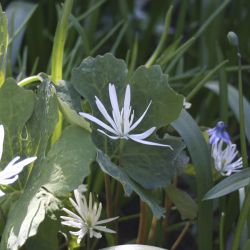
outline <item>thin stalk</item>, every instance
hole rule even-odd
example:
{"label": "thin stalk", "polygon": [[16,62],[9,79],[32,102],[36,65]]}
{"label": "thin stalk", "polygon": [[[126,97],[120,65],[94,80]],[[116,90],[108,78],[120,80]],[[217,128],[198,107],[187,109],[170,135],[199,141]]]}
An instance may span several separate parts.
{"label": "thin stalk", "polygon": [[158,221],[156,217],[154,215],[151,222],[150,232],[149,230],[148,238],[148,242],[151,242],[149,243],[153,242],[154,239],[156,235],[157,227],[157,223]]}
{"label": "thin stalk", "polygon": [[74,0],[66,0],[63,7],[63,11],[62,16],[57,26],[54,41],[52,52],[52,56],[51,75],[52,81],[56,84],[58,84],[60,80],[62,80],[63,61],[64,47],[67,33],[68,25],[68,20],[72,9],[73,1]]}
{"label": "thin stalk", "polygon": [[126,221],[139,218],[140,214],[138,213],[139,214],[134,214],[126,216],[121,217],[119,218],[119,222]]}
{"label": "thin stalk", "polygon": [[104,174],[105,187],[106,199],[106,211],[108,218],[114,217],[113,216],[112,199],[111,188],[110,178],[109,175],[105,174]]}
{"label": "thin stalk", "polygon": [[246,192],[246,194],[244,202],[242,208],[240,212],[239,218],[237,223],[235,232],[232,244],[232,250],[238,250],[239,248],[241,238],[241,234],[247,219],[248,213],[249,215],[250,205],[250,188],[248,188]]}
{"label": "thin stalk", "polygon": [[89,235],[87,235],[86,246],[87,250],[90,250],[90,239]]}
{"label": "thin stalk", "polygon": [[164,219],[163,220],[162,224],[164,235],[164,239],[167,239],[168,233],[169,224],[168,223],[170,215],[170,213],[172,205],[172,202],[168,197],[166,192],[165,197],[165,203],[166,215]]}
{"label": "thin stalk", "polygon": [[132,50],[130,63],[129,66],[129,71],[130,73],[134,71],[135,68],[138,55],[138,40],[137,36],[136,36],[133,46]]}
{"label": "thin stalk", "polygon": [[189,228],[190,224],[190,222],[187,222],[185,226],[180,234],[170,249],[170,250],[174,250],[177,249],[178,246],[183,239]]}
{"label": "thin stalk", "polygon": [[170,23],[172,14],[173,6],[170,6],[170,7],[167,12],[165,21],[164,30],[158,45],[153,53],[144,66],[149,67],[157,60],[157,58],[165,45],[166,40],[169,32]]}
{"label": "thin stalk", "polygon": [[140,201],[140,218],[139,225],[138,234],[136,242],[138,244],[143,244],[145,243],[145,239],[146,223],[146,216],[147,218],[146,209],[146,203],[145,203],[142,201]]}
{"label": "thin stalk", "polygon": [[222,62],[213,69],[198,83],[189,94],[186,98],[186,101],[190,101],[190,99],[192,99],[206,83],[212,76],[228,62],[228,60],[225,60]]}
{"label": "thin stalk", "polygon": [[[71,13],[73,2],[73,0],[65,0],[65,3],[64,3],[62,16],[57,26],[54,41],[52,52],[51,67],[51,78],[54,83],[54,84],[58,85],[60,80],[62,80],[63,68],[63,63],[64,47],[67,33],[68,25],[68,20]],[[61,134],[62,129],[63,117],[60,111],[59,110],[58,120],[51,139],[51,143],[53,144],[57,141]]]}
{"label": "thin stalk", "polygon": [[225,213],[223,212],[222,211],[220,221],[219,236],[219,244],[220,250],[224,250],[225,249],[224,246],[224,229],[225,217]]}
{"label": "thin stalk", "polygon": [[239,101],[239,109],[240,127],[240,141],[241,149],[243,164],[244,167],[247,167],[248,162],[247,159],[247,150],[246,146],[245,127],[245,122],[244,113],[243,96],[242,77],[242,73],[241,66],[242,68],[241,61],[241,56],[240,51],[238,46],[238,54],[237,52],[238,60],[238,83]]}
{"label": "thin stalk", "polygon": [[18,86],[23,87],[30,84],[31,83],[39,81],[42,82],[43,78],[38,75],[34,75],[36,76],[31,76],[24,79],[17,83]]}

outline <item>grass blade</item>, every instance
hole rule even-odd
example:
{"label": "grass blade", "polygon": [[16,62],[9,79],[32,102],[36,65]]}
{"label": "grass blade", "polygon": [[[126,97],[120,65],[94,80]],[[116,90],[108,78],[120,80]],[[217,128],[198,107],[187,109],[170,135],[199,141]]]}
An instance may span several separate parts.
{"label": "grass blade", "polygon": [[198,250],[212,250],[212,202],[208,201],[202,202],[203,197],[212,186],[212,178],[211,163],[211,159],[207,144],[204,139],[199,128],[196,123],[190,115],[189,115],[184,109],[178,119],[171,124],[178,132],[186,143],[188,149],[192,159],[194,166],[196,174],[196,180],[198,199],[198,204],[199,208],[198,213]]}

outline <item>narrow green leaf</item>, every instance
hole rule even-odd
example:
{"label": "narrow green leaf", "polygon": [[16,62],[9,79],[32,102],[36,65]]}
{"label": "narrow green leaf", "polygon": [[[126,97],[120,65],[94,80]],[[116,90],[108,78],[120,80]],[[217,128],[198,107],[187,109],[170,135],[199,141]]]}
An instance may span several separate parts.
{"label": "narrow green leaf", "polygon": [[191,116],[184,110],[176,121],[172,122],[172,126],[176,129],[183,139],[188,149],[192,159],[194,166],[196,174],[196,182],[198,198],[198,246],[200,250],[212,250],[212,201],[207,201],[203,202],[202,200],[205,194],[212,186],[212,176],[211,159],[207,144],[198,126]]}
{"label": "narrow green leaf", "polygon": [[35,96],[32,91],[23,89],[17,86],[16,82],[12,79],[8,79],[3,85],[0,89],[0,124],[3,124],[5,128],[4,153],[3,158],[3,162],[6,158],[13,159],[17,152],[22,153],[20,139],[23,141],[21,137],[21,133],[27,121],[31,116],[34,109],[35,101]]}
{"label": "narrow green leaf", "polygon": [[90,52],[90,56],[91,55],[95,54],[102,45],[118,30],[124,22],[123,20],[121,21],[115,25],[116,26],[112,28],[98,43]]}
{"label": "narrow green leaf", "polygon": [[73,3],[73,0],[66,0],[64,4],[63,11],[62,15],[58,23],[54,40],[52,54],[51,77],[54,83],[58,84],[59,81],[63,79],[62,74],[63,66],[63,62],[64,46],[66,38],[68,26],[68,19],[70,15]]}
{"label": "narrow green leaf", "polygon": [[8,23],[7,18],[5,14],[2,10],[1,3],[0,6],[0,88],[4,82],[5,78],[6,62],[7,49],[8,41]]}
{"label": "narrow green leaf", "polygon": [[210,190],[207,192],[204,198],[204,200],[214,199],[228,194],[241,188],[247,186],[250,182],[250,169],[245,169],[238,173],[237,173],[225,178],[225,179],[221,181]]}

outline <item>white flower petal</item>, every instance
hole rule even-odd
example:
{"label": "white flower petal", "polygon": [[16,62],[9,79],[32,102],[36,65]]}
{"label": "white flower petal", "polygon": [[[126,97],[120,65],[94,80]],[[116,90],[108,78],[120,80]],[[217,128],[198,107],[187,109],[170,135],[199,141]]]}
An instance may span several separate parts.
{"label": "white flower petal", "polygon": [[97,124],[110,132],[114,134],[116,134],[116,131],[114,129],[107,125],[103,122],[97,118],[87,113],[81,112],[79,114],[84,117],[84,118],[89,120]]}
{"label": "white flower petal", "polygon": [[31,158],[27,158],[19,162],[13,164],[12,160],[9,164],[8,164],[6,168],[10,168],[10,165],[12,169],[11,170],[17,174],[21,172],[25,166],[26,166],[33,162],[38,158],[36,157],[29,157]]}
{"label": "white flower petal", "polygon": [[131,98],[131,94],[130,85],[128,84],[126,88],[124,100],[124,104],[123,108],[124,112],[123,114],[124,120],[123,118],[124,130],[124,134],[130,133],[129,132],[130,126],[130,121],[129,121],[131,109],[130,106]]}
{"label": "white flower petal", "polygon": [[83,219],[81,217],[71,211],[66,208],[63,208],[62,210],[75,219],[80,221]]}
{"label": "white flower petal", "polygon": [[113,128],[115,130],[117,130],[117,127],[115,123],[112,119],[108,113],[106,109],[102,103],[98,98],[99,97],[95,97],[96,99],[96,104],[99,110],[104,117],[110,124]]}
{"label": "white flower petal", "polygon": [[110,222],[119,218],[118,216],[116,217],[109,218],[107,219],[101,220],[96,223],[96,225],[98,225]]}
{"label": "white flower petal", "polygon": [[82,224],[83,223],[79,223],[72,221],[62,221],[61,224],[72,227],[76,228],[80,228],[81,230]]}
{"label": "white flower petal", "polygon": [[112,108],[114,112],[113,114],[116,116],[117,119],[120,115],[120,111],[119,107],[118,100],[115,87],[114,84],[109,83],[109,93],[110,101]]}
{"label": "white flower petal", "polygon": [[144,132],[139,134],[131,134],[130,137],[133,136],[133,138],[140,139],[142,140],[150,136],[156,129],[156,127],[153,127]]}
{"label": "white flower petal", "polygon": [[105,226],[95,226],[94,229],[105,232],[110,233],[116,233],[114,230],[110,229]]}
{"label": "white flower petal", "polygon": [[142,144],[156,146],[165,147],[169,147],[167,148],[174,149],[169,145],[161,144],[153,142],[143,140],[135,138],[133,138],[133,135],[130,135],[129,138],[132,139],[132,140]]}
{"label": "white flower petal", "polygon": [[120,136],[112,136],[108,134],[104,131],[100,129],[97,129],[98,131],[105,135],[114,140],[120,139]]}
{"label": "white flower petal", "polygon": [[4,192],[0,190],[0,197],[4,196],[6,194]]}
{"label": "white flower petal", "polygon": [[12,176],[11,178],[0,178],[0,185],[8,185],[13,183],[18,179],[18,175],[14,175],[16,176]]}
{"label": "white flower petal", "polygon": [[130,127],[130,131],[131,131],[137,127],[141,122],[146,114],[148,110],[151,105],[152,101],[150,101],[150,103],[148,105],[146,109],[139,119]]}

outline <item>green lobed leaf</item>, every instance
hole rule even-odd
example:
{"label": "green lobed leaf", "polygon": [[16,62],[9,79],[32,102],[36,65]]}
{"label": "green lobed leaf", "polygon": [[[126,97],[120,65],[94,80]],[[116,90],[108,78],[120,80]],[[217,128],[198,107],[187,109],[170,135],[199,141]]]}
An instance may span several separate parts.
{"label": "green lobed leaf", "polygon": [[31,116],[34,109],[35,101],[35,97],[32,91],[23,89],[19,87],[13,79],[8,79],[0,89],[0,124],[4,125],[5,132],[4,147],[3,158],[1,162],[4,164],[9,161],[21,151],[21,145],[24,140],[21,135],[21,133],[27,121]]}
{"label": "green lobed leaf", "polygon": [[171,145],[173,150],[160,147],[155,147],[141,144],[130,141],[126,141],[123,148],[122,152],[120,156],[120,166],[125,170],[128,175],[138,183],[145,188],[149,189],[153,189],[161,187],[164,187],[170,183],[174,176],[176,176],[181,169],[188,163],[188,157],[184,153],[185,146],[181,140],[173,137],[159,141],[163,144]]}
{"label": "green lobed leaf", "polygon": [[181,111],[183,103],[183,97],[172,90],[168,84],[168,79],[167,75],[163,74],[159,66],[153,66],[149,68],[143,66],[139,67],[129,78],[127,67],[123,60],[117,59],[110,54],[106,54],[103,56],[98,56],[95,58],[89,57],[83,61],[79,67],[73,70],[71,82],[78,92],[90,103],[93,114],[103,120],[103,118],[95,104],[95,95],[99,98],[110,113],[111,113],[111,104],[110,104],[108,88],[109,83],[115,84],[120,106],[123,104],[125,89],[127,84],[131,84],[132,105],[132,109],[135,110],[135,120],[137,120],[145,110],[151,100],[152,104],[146,116],[143,121],[135,131],[140,130],[144,130],[154,126],[158,127],[158,128],[166,125],[176,119]]}
{"label": "green lobed leaf", "polygon": [[53,86],[51,82],[48,78],[44,77],[43,80],[39,86],[37,93],[35,107],[34,111],[30,119],[27,124],[27,130],[29,138],[29,142],[27,146],[31,152],[37,156],[39,160],[44,158],[45,154],[48,149],[49,141],[56,125],[58,118],[58,107],[56,97],[53,92]]}
{"label": "green lobed leaf", "polygon": [[132,191],[133,191],[138,194],[141,200],[148,204],[148,205],[152,210],[154,214],[157,218],[160,218],[164,213],[164,208],[163,208],[159,206],[150,192],[146,190],[130,178],[129,176],[124,169],[116,165],[110,161],[109,157],[102,152],[102,151],[98,150],[97,153],[97,161],[103,171],[114,178],[122,184],[126,195],[128,196],[131,195]]}
{"label": "green lobed leaf", "polygon": [[72,86],[72,85],[67,82],[63,81],[59,81],[59,85],[55,86],[56,90],[56,95],[60,109],[64,116],[70,124],[79,126],[87,130],[87,131],[91,131],[89,124],[83,117],[77,114],[81,109],[80,108],[80,96],[77,92]]}
{"label": "green lobed leaf", "polygon": [[95,152],[95,148],[92,143],[89,134],[78,127],[70,126],[64,130],[59,140],[53,145],[46,158],[36,164],[35,165],[30,178],[22,195],[20,198],[12,208],[9,215],[2,239],[1,245],[1,249],[16,250],[26,242],[26,240],[36,234],[39,226],[45,218],[46,214],[51,215],[60,208],[60,200],[57,199],[57,196],[64,197],[68,195],[68,193],[78,186],[89,173],[89,165],[94,160]]}
{"label": "green lobed leaf", "polygon": [[8,41],[8,22],[7,18],[5,14],[2,10],[1,3],[0,5],[0,87],[1,87],[5,80],[5,74],[6,60]]}
{"label": "green lobed leaf", "polygon": [[60,223],[60,219],[55,216],[54,217],[56,218],[51,218],[47,216],[43,222],[39,227],[38,232],[34,237],[29,238],[25,245],[25,249],[30,250],[54,250],[59,248],[58,246],[59,244],[57,236],[61,226]]}
{"label": "green lobed leaf", "polygon": [[[95,58],[89,57],[83,61],[79,67],[73,70],[72,75],[71,82],[76,89],[90,104],[94,115],[105,122],[96,105],[95,100],[96,95],[101,100],[109,113],[112,113],[111,102],[110,104],[108,87],[109,83],[115,84],[116,89],[119,102],[121,108],[123,104],[126,85],[129,83],[131,87],[131,107],[135,115],[135,122],[143,113],[151,100],[152,104],[142,122],[132,133],[136,134],[152,127],[159,127],[165,126],[178,117],[183,105],[183,97],[174,92],[168,84],[167,75],[163,74],[159,66],[153,66],[149,68],[142,66],[138,68],[135,72],[129,75],[126,64],[123,60],[117,59],[110,54],[106,54],[103,56],[98,56]],[[111,157],[118,157],[120,162],[118,165],[123,167],[130,177],[145,188],[150,188],[165,187],[177,172],[177,168],[183,166],[186,162],[180,160],[184,147],[181,142],[177,142],[165,140],[160,140],[155,133],[147,140],[152,141],[159,141],[160,143],[173,145],[174,150],[152,146],[146,146],[131,141],[121,140],[113,141],[101,134],[96,130],[97,126],[93,124],[93,128],[92,138],[97,147]]]}
{"label": "green lobed leaf", "polygon": [[181,214],[181,218],[184,220],[186,219],[193,220],[197,217],[198,207],[195,201],[184,191],[179,189],[172,185],[168,185],[166,189],[167,194],[170,200],[173,202],[180,213]]}
{"label": "green lobed leaf", "polygon": [[204,200],[214,199],[228,194],[239,189],[248,185],[249,185],[250,181],[250,169],[245,169],[240,172],[227,177],[221,181],[206,193]]}
{"label": "green lobed leaf", "polygon": [[148,68],[141,66],[137,69],[128,81],[132,87],[132,107],[135,111],[135,117],[142,114],[149,103],[150,99],[152,102],[151,106],[140,127],[140,129],[144,130],[154,126],[158,128],[168,125],[171,122],[177,119],[182,109],[183,105],[183,96],[178,94],[169,86],[168,81],[168,76],[162,73],[160,66],[155,65]]}

